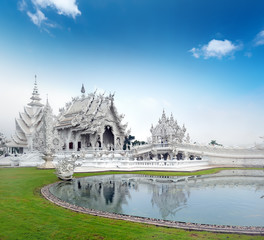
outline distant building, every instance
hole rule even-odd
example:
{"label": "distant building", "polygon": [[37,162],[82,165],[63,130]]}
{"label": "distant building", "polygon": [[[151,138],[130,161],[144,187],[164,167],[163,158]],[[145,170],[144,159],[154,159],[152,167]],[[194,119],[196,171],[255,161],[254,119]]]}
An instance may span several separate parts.
{"label": "distant building", "polygon": [[155,143],[161,143],[165,144],[166,143],[176,142],[181,143],[185,142],[189,143],[190,139],[189,134],[186,134],[186,129],[184,124],[181,128],[178,124],[176,119],[175,121],[174,118],[172,114],[171,114],[170,118],[166,116],[164,109],[161,117],[158,122],[158,123],[154,128],[152,124],[150,131],[151,131],[152,136],[152,142]]}

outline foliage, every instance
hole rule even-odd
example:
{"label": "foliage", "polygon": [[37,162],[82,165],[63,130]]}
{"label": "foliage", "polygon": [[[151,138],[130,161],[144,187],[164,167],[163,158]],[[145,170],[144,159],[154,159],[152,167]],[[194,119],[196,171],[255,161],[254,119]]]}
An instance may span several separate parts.
{"label": "foliage", "polygon": [[[187,231],[179,229],[159,227],[150,225],[105,218],[78,213],[57,206],[43,198],[40,194],[40,188],[45,185],[58,181],[52,170],[40,170],[33,168],[0,168],[0,174],[1,178],[0,185],[0,239],[228,239],[262,239],[263,237],[258,237],[233,234],[222,234],[205,232]],[[76,176],[84,176],[104,174],[110,174],[108,173],[84,173],[76,174]],[[180,174],[182,173],[140,172],[143,174],[164,174],[168,175],[173,174]],[[196,174],[200,174],[203,172],[197,172]]]}
{"label": "foliage", "polygon": [[127,146],[128,148],[129,150],[130,148],[131,144],[132,146],[131,141],[135,139],[135,136],[133,136],[129,135],[128,137],[126,136],[124,141],[123,150],[127,150]]}
{"label": "foliage", "polygon": [[143,145],[148,144],[144,141],[135,140],[132,142],[132,146],[141,145]]}
{"label": "foliage", "polygon": [[216,142],[216,140],[211,140],[211,143],[210,141],[209,145],[218,146],[223,146],[223,145]]}

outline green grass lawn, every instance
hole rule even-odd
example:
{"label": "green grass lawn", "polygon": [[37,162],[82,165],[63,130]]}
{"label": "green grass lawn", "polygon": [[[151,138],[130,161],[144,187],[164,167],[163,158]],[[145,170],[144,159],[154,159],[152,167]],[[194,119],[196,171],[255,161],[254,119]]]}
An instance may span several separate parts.
{"label": "green grass lawn", "polygon": [[[0,168],[0,239],[263,239],[263,236],[256,237],[243,235],[231,234],[219,234],[206,232],[188,231],[170,228],[160,227],[149,225],[110,219],[78,213],[56,206],[45,199],[40,195],[40,188],[45,185],[55,182],[58,180],[54,173],[54,170],[40,170],[33,168]],[[138,173],[154,175],[190,175],[190,173],[152,172],[138,172]],[[193,174],[209,174],[220,170],[218,169],[213,169],[200,172],[192,173]],[[75,177],[94,175],[87,173],[78,173]],[[97,174],[106,174],[104,173],[95,173]]]}

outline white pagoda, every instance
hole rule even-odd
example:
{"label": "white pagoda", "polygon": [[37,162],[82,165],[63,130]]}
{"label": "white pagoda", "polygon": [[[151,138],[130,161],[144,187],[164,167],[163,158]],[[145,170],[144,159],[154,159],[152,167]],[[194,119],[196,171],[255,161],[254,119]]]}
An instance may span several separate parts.
{"label": "white pagoda", "polygon": [[27,104],[24,108],[24,112],[19,112],[19,117],[15,119],[16,126],[16,130],[14,135],[12,135],[12,140],[6,144],[12,153],[24,153],[33,150],[33,140],[35,132],[39,130],[42,124],[42,120],[44,105],[40,101],[42,100],[39,96],[37,84],[35,75],[35,80],[34,87],[31,99],[31,102]]}

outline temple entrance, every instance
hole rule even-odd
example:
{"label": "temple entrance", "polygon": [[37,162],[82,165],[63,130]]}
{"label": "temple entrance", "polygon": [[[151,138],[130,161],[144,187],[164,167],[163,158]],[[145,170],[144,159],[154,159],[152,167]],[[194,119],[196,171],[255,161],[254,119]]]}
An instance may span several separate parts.
{"label": "temple entrance", "polygon": [[69,145],[69,149],[72,150],[73,148],[73,142],[70,142]]}
{"label": "temple entrance", "polygon": [[76,150],[80,151],[81,147],[81,142],[78,142],[78,149]]}
{"label": "temple entrance", "polygon": [[97,141],[96,146],[97,147],[101,148],[101,142],[99,141]]}
{"label": "temple entrance", "polygon": [[114,144],[114,134],[112,132],[112,127],[108,125],[109,126],[105,126],[105,131],[103,135],[103,141],[104,147],[105,147],[109,150],[113,150]]}
{"label": "temple entrance", "polygon": [[82,147],[86,147],[86,148],[91,146],[90,139],[90,135],[88,134],[82,134],[81,138],[81,142],[82,142],[84,146]]}
{"label": "temple entrance", "polygon": [[176,156],[177,160],[183,160],[183,153],[179,152]]}

